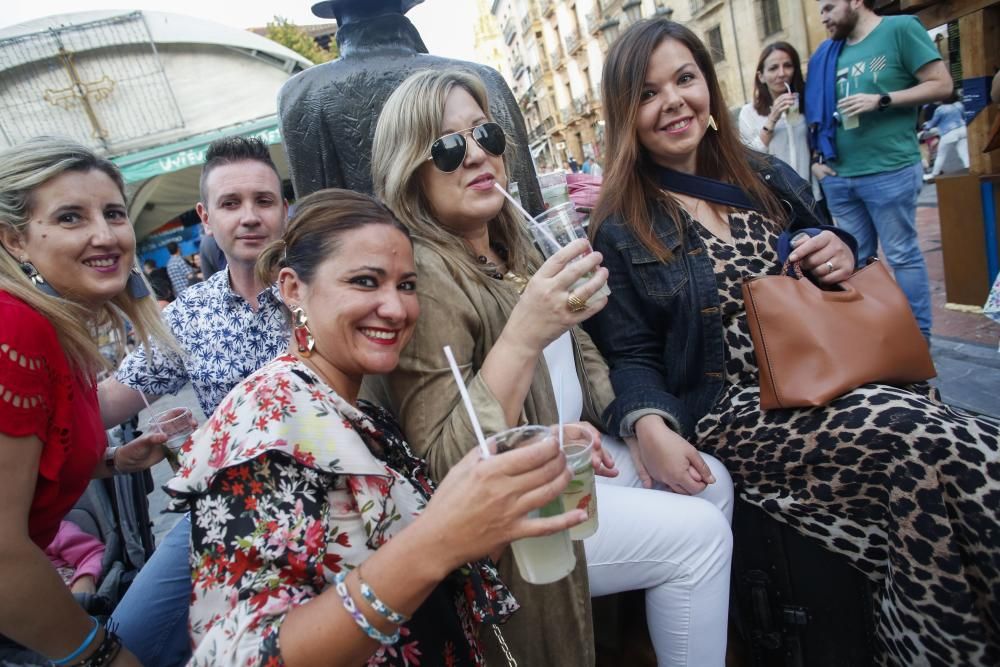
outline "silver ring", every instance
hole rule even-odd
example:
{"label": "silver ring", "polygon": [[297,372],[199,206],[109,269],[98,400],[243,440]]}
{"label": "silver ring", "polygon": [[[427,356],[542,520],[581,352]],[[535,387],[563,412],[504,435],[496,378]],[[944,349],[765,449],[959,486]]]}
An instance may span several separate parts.
{"label": "silver ring", "polygon": [[827,260],[826,265],[828,268],[828,275],[833,273],[835,271],[835,267],[833,263]]}
{"label": "silver ring", "polygon": [[571,312],[579,312],[584,310],[588,307],[586,301],[574,294],[570,293],[567,299],[567,304]]}

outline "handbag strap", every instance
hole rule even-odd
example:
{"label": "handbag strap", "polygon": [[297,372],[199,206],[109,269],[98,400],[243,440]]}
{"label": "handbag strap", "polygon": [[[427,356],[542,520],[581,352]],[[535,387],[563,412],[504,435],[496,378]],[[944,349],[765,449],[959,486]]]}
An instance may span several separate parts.
{"label": "handbag strap", "polygon": [[497,624],[492,624],[491,626],[496,637],[507,661],[509,667],[517,667],[517,663],[510,650]]}
{"label": "handbag strap", "polygon": [[665,189],[720,204],[740,209],[760,211],[760,207],[740,188],[734,185],[713,179],[677,171],[659,166],[657,176],[660,186]]}

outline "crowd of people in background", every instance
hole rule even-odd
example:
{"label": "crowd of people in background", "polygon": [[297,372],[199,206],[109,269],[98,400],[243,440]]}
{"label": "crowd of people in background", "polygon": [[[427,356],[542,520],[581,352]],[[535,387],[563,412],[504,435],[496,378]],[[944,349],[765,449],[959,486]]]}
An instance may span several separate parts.
{"label": "crowd of people in background", "polygon": [[[658,665],[726,665],[734,500],[737,496],[852,564],[873,583],[879,659],[891,665],[1000,664],[1000,424],[947,406],[928,385],[865,384],[818,407],[763,411],[742,281],[781,273],[780,247],[819,286],[833,290],[881,248],[929,345],[931,323],[928,275],[916,241],[915,206],[924,179],[916,132],[918,106],[952,97],[924,125],[942,137],[931,175],[940,173],[941,150],[968,161],[960,104],[934,44],[913,17],[878,17],[870,0],[819,0],[818,10],[831,36],[810,58],[806,81],[799,53],[788,42],[771,43],[759,54],[752,101],[731,116],[708,49],[691,30],[664,17],[635,22],[610,47],[601,82],[607,137],[603,166],[592,154],[566,156],[565,170],[595,184],[588,233],[545,258],[531,242],[507,189],[510,146],[479,77],[463,69],[412,73],[378,111],[371,157],[372,195],[327,188],[301,198],[291,218],[278,170],[261,140],[233,136],[213,142],[206,153],[196,210],[204,232],[198,252],[186,258],[172,241],[167,264],[138,263],[121,174],[113,163],[75,143],[43,136],[0,153],[0,345],[0,663],[104,666],[508,664],[575,667],[595,664],[593,596],[643,589],[648,629]],[[91,479],[143,471],[163,459],[166,436],[155,429],[120,447],[108,447],[105,431],[189,384],[207,420],[180,447],[177,473],[164,487],[182,518],[157,547],[105,625],[78,606],[70,590],[91,591],[99,576],[100,547],[63,520]],[[511,542],[563,532],[589,519],[583,506],[543,511],[571,484],[562,427],[590,434],[599,524],[593,534],[573,544],[575,567],[553,584],[533,585],[513,561]],[[139,343],[110,368],[91,332],[129,325]],[[526,423],[547,427],[536,441],[506,452],[478,443]]]}

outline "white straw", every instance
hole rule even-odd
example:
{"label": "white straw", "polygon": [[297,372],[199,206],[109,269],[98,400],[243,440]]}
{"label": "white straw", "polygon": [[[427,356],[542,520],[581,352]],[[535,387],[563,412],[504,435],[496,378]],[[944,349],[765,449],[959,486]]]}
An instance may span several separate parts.
{"label": "white straw", "polygon": [[527,210],[522,207],[518,201],[496,182],[494,182],[494,187],[506,197],[523,216],[527,219],[529,223],[540,229],[542,233],[553,246],[557,248],[562,247],[546,227],[537,221]]}
{"label": "white straw", "polygon": [[564,425],[563,386],[563,376],[560,374],[557,381],[557,405],[558,427],[558,432],[560,449],[564,449]]}
{"label": "white straw", "polygon": [[490,453],[486,441],[474,409],[464,381],[450,346],[444,346],[443,350],[447,358],[464,404],[472,424],[483,458],[490,458]]}

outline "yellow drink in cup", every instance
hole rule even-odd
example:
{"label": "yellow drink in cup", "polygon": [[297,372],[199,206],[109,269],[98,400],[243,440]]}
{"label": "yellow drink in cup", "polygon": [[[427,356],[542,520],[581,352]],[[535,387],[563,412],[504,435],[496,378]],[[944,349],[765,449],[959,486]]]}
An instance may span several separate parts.
{"label": "yellow drink in cup", "polygon": [[591,456],[593,449],[593,437],[590,431],[577,425],[564,425],[564,449],[573,478],[562,494],[562,504],[566,510],[583,509],[588,513],[588,520],[569,529],[570,538],[574,540],[582,540],[594,534],[598,527],[595,479]]}
{"label": "yellow drink in cup", "polygon": [[[545,584],[554,582],[566,576],[574,569],[576,562],[568,531],[564,530],[547,536],[520,539],[513,542],[511,546],[520,574],[527,582],[535,584]],[[491,454],[498,455],[521,446],[527,445],[543,438],[552,436],[552,430],[542,426],[527,425],[497,433],[486,440],[486,444]],[[561,498],[557,498],[539,509],[529,513],[530,517],[544,517],[560,515],[564,512]]]}

